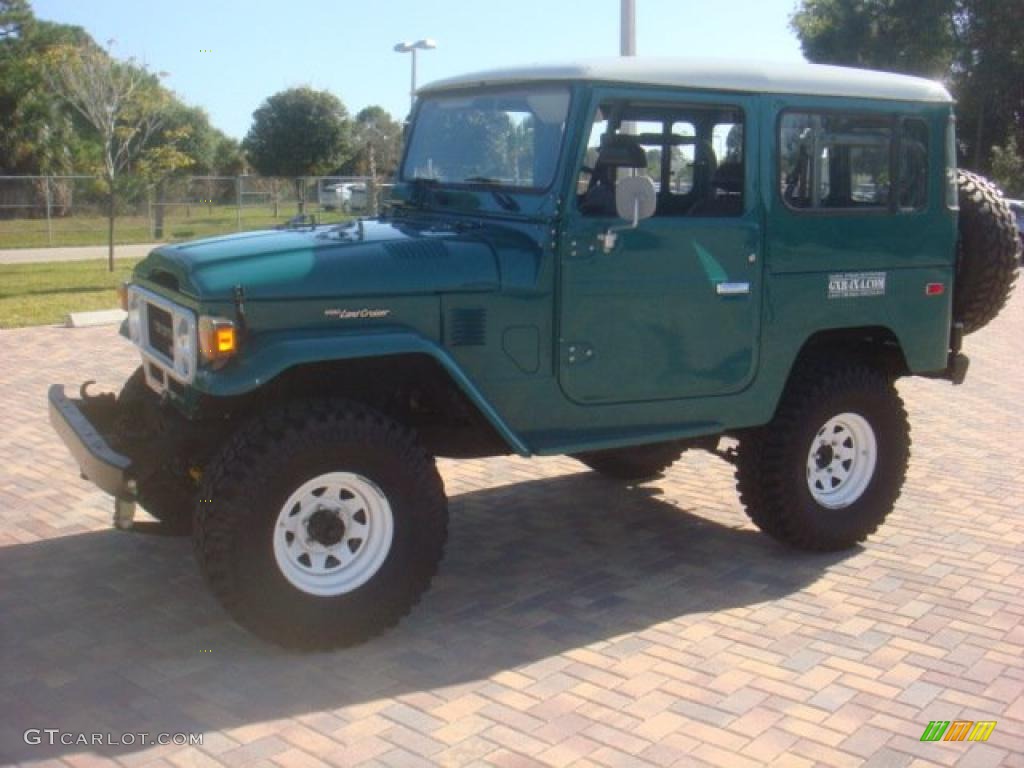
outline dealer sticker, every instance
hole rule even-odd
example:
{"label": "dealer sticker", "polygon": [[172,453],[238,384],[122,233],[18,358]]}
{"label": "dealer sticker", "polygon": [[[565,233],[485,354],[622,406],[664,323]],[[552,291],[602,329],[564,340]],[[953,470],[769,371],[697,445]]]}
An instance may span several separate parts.
{"label": "dealer sticker", "polygon": [[842,298],[854,298],[886,295],[886,272],[854,272],[847,273],[829,274],[827,294],[829,299]]}

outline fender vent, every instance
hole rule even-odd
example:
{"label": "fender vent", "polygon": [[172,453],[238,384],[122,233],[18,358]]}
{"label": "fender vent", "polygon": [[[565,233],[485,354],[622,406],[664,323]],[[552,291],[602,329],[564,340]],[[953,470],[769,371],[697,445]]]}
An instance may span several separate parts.
{"label": "fender vent", "polygon": [[486,310],[481,308],[459,308],[451,310],[449,317],[449,325],[448,342],[450,346],[483,346],[486,341]]}

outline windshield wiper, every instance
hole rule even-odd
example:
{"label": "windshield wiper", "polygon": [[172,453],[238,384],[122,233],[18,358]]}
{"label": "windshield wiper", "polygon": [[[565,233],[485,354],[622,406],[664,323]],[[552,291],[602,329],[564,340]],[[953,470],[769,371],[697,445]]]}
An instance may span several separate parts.
{"label": "windshield wiper", "polygon": [[[492,195],[496,201],[504,210],[512,212],[518,212],[520,207],[517,201],[507,193],[496,190],[490,190]],[[499,185],[503,183],[500,179],[482,176],[473,176],[463,179],[467,183],[474,183],[492,185]]]}

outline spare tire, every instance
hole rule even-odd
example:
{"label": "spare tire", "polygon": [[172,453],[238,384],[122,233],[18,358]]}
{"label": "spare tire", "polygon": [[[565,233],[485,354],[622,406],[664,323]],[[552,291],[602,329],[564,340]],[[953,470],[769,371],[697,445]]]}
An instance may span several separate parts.
{"label": "spare tire", "polygon": [[953,320],[963,324],[964,333],[972,333],[987,325],[1002,309],[1008,300],[1016,278],[1018,240],[1013,214],[998,188],[984,177],[959,169],[957,179],[959,206],[959,230],[957,248],[956,278],[953,293]]}

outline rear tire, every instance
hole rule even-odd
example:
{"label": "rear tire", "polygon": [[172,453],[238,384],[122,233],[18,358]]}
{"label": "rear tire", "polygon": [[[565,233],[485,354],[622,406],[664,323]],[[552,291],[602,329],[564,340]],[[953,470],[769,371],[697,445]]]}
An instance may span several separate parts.
{"label": "rear tire", "polygon": [[312,650],[355,645],[396,624],[427,591],[443,554],[448,519],[447,502],[435,463],[408,429],[363,406],[333,399],[291,404],[255,418],[230,440],[205,472],[194,523],[194,548],[202,571],[213,592],[237,622],[265,640],[289,648]]}
{"label": "rear tire", "polygon": [[1015,282],[1018,257],[1018,235],[1013,213],[997,187],[982,176],[961,169],[957,177],[959,208],[956,279],[953,294],[953,320],[963,323],[965,333],[972,333],[982,328],[994,319],[1007,303]]}
{"label": "rear tire", "polygon": [[754,524],[773,537],[796,548],[818,551],[842,550],[854,546],[876,530],[892,509],[904,483],[909,456],[909,423],[902,402],[891,380],[883,373],[864,364],[850,363],[838,366],[822,363],[797,370],[771,423],[740,437],[736,474],[739,496]]}

